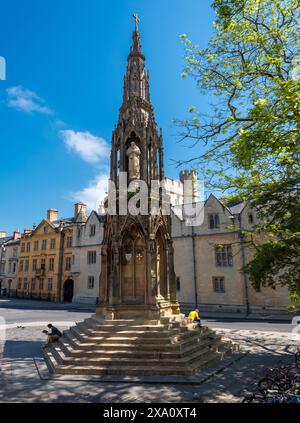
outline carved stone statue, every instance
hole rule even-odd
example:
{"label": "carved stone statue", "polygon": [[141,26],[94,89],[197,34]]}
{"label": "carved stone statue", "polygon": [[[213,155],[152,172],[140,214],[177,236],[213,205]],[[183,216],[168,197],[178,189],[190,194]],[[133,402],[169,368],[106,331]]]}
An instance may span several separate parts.
{"label": "carved stone statue", "polygon": [[141,152],[139,148],[135,143],[136,142],[131,142],[130,146],[127,150],[126,154],[128,158],[128,162],[129,180],[131,181],[136,179],[140,179],[140,158]]}

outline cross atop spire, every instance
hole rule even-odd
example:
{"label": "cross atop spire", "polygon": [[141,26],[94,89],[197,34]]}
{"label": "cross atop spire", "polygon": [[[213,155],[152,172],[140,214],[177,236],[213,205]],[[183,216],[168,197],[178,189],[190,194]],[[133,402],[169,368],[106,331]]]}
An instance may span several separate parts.
{"label": "cross atop spire", "polygon": [[135,30],[137,33],[139,29],[138,26],[140,19],[138,14],[136,12],[135,14],[134,12],[133,17],[135,21]]}
{"label": "cross atop spire", "polygon": [[138,25],[140,21],[139,15],[136,12],[135,14],[134,12],[133,17],[135,21],[135,29],[133,33],[133,40],[131,49],[131,53],[137,53],[142,54],[140,39],[139,27]]}

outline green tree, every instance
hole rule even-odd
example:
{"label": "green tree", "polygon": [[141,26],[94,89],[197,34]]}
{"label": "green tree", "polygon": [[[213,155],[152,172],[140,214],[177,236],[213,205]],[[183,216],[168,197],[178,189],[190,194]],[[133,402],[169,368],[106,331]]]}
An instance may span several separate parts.
{"label": "green tree", "polygon": [[195,78],[200,91],[213,98],[213,104],[198,111],[193,106],[189,111],[192,117],[178,122],[182,139],[191,139],[198,150],[193,159],[179,162],[181,164],[193,162],[205,168],[211,187],[221,189],[228,201],[249,199],[258,210],[262,223],[255,228],[256,233],[262,232],[267,235],[263,244],[254,244],[255,256],[247,268],[254,286],[266,285],[275,287],[276,282],[288,286],[292,293],[300,293],[300,133],[300,0],[214,0],[213,5],[216,12],[213,35],[207,47],[202,49],[192,43],[184,33],[181,37],[184,43],[186,66],[182,76]]}

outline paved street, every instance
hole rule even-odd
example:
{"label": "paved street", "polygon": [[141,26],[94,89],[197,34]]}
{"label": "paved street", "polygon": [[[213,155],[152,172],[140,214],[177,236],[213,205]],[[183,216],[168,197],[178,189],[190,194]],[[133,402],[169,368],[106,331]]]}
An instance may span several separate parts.
{"label": "paved street", "polygon": [[[56,304],[45,302],[11,299],[0,299],[0,317],[5,319],[7,325],[17,324],[24,325],[30,322],[77,322],[91,316],[95,311],[95,306],[70,304]],[[203,324],[212,328],[218,328],[238,330],[251,330],[271,332],[283,332],[290,333],[292,329],[291,320],[293,319],[288,317],[282,318],[279,316],[275,319],[260,319],[248,317],[247,319],[238,315],[229,314],[221,317],[207,317],[203,318]]]}
{"label": "paved street", "polygon": [[62,330],[91,315],[94,311],[94,307],[68,305],[57,305],[49,303],[28,302],[20,300],[0,300],[0,315],[7,320],[6,340],[0,343],[0,402],[121,402],[240,402],[243,396],[263,374],[266,367],[275,366],[283,362],[292,363],[293,358],[292,354],[297,344],[291,333],[291,325],[285,321],[237,320],[232,317],[224,317],[204,319],[203,323],[215,329],[221,334],[239,343],[241,350],[238,361],[233,362],[231,358],[220,367],[212,368],[210,377],[203,383],[197,385],[181,384],[158,384],[138,382],[130,383],[119,381],[115,383],[96,382],[88,379],[79,381],[71,378],[52,379],[45,365],[40,345],[46,338],[41,332],[47,322],[58,323]]}
{"label": "paved street", "polygon": [[6,324],[9,325],[15,324],[26,325],[26,323],[43,322],[74,322],[81,321],[90,316],[95,311],[95,307],[86,305],[82,305],[64,304],[63,305],[44,302],[22,300],[8,299],[9,300],[0,299],[0,316],[6,320]]}

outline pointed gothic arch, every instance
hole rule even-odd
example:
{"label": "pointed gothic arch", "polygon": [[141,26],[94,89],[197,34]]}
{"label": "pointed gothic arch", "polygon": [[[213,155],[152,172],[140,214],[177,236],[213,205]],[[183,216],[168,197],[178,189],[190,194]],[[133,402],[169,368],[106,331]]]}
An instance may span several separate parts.
{"label": "pointed gothic arch", "polygon": [[125,304],[145,304],[146,286],[146,243],[142,232],[136,223],[133,223],[124,233],[122,237],[121,250],[121,301]]}
{"label": "pointed gothic arch", "polygon": [[156,274],[159,294],[166,299],[168,295],[167,282],[167,242],[163,231],[160,226],[156,234],[156,253],[157,257],[156,264],[157,262],[156,270]]}

